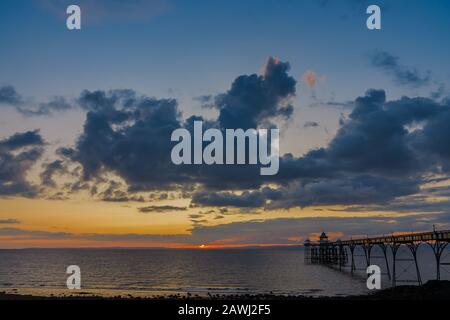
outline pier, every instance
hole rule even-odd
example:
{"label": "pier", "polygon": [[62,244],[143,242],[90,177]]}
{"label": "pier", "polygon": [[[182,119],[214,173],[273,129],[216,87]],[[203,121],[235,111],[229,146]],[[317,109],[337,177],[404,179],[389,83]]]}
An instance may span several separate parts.
{"label": "pier", "polygon": [[[305,263],[320,264],[335,267],[341,270],[350,263],[350,271],[352,275],[356,269],[355,258],[356,256],[355,249],[359,247],[362,248],[364,260],[367,266],[371,265],[371,261],[375,258],[381,258],[385,265],[387,271],[386,273],[394,286],[401,282],[414,282],[421,285],[422,281],[417,255],[418,249],[421,245],[428,245],[432,250],[434,254],[436,265],[436,280],[441,280],[441,265],[450,265],[450,263],[441,262],[442,254],[450,241],[450,230],[435,231],[427,232],[393,235],[377,237],[370,237],[346,240],[329,241],[327,236],[323,231],[318,242],[313,242],[308,239],[304,242],[305,252]],[[397,278],[397,270],[396,266],[399,261],[409,261],[415,266],[415,279],[401,280]],[[408,247],[410,254],[410,258],[400,258],[397,253],[402,246]],[[380,256],[373,256],[372,251],[375,246],[378,246],[383,254]]]}

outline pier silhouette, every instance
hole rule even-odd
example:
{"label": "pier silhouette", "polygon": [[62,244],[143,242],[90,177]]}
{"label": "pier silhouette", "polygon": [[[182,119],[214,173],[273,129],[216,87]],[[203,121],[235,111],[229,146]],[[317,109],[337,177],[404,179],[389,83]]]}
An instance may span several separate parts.
{"label": "pier silhouette", "polygon": [[[371,260],[375,257],[371,254],[373,247],[378,246],[384,254],[380,257],[384,260],[388,276],[394,286],[400,282],[414,282],[421,285],[422,281],[417,254],[418,248],[422,245],[428,245],[432,250],[434,254],[436,265],[435,275],[437,280],[441,280],[441,266],[449,264],[441,261],[442,254],[450,241],[450,230],[437,231],[433,228],[433,232],[425,232],[362,238],[345,240],[329,241],[325,232],[322,232],[319,241],[313,242],[308,239],[304,242],[306,263],[319,264],[336,267],[340,270],[350,262],[350,270],[352,275],[356,271],[355,256],[355,248],[361,247],[364,253],[365,262],[367,266],[371,265]],[[401,280],[397,278],[396,265],[398,261],[409,261],[413,263],[415,267],[415,279]],[[398,257],[398,251],[403,246],[408,247],[410,254],[410,258]],[[388,254],[388,249],[391,254]]]}

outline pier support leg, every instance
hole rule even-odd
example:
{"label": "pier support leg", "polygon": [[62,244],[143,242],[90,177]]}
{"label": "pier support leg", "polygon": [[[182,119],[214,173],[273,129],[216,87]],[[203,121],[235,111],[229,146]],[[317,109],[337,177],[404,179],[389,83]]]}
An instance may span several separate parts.
{"label": "pier support leg", "polygon": [[408,246],[413,256],[414,261],[415,265],[417,278],[417,282],[418,282],[420,286],[422,283],[420,272],[417,259],[417,252],[419,245],[420,247],[420,242],[419,244],[411,243],[412,244],[408,244]]}
{"label": "pier support leg", "polygon": [[391,245],[391,247],[393,258],[393,268],[392,285],[395,286],[396,286],[396,257],[398,250],[400,246],[399,244],[395,244],[395,243]]}
{"label": "pier support leg", "polygon": [[391,275],[389,265],[387,254],[387,247],[389,247],[385,244],[381,243],[379,245],[382,250],[384,256],[386,267],[388,278],[390,281],[391,279]]}
{"label": "pier support leg", "polygon": [[370,266],[371,256],[371,252],[373,245],[369,244],[365,244],[367,245],[363,245],[364,252],[366,260],[367,267]]}
{"label": "pier support leg", "polygon": [[339,270],[342,270],[342,268],[346,263],[346,252],[344,246],[341,244],[339,244],[338,247],[338,256],[339,262],[338,260],[339,266]]}
{"label": "pier support leg", "polygon": [[354,255],[355,245],[351,244],[353,245],[350,245],[349,247],[351,254],[351,273],[353,276],[353,274],[356,269]]}
{"label": "pier support leg", "polygon": [[433,243],[428,243],[431,247],[435,256],[436,264],[436,280],[440,280],[440,272],[441,256],[443,252],[448,244],[448,242],[442,242],[437,240]]}

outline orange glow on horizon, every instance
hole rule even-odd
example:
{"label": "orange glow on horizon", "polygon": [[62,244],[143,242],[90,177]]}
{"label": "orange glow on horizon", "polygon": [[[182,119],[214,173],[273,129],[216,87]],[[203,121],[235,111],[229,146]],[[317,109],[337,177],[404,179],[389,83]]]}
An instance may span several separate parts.
{"label": "orange glow on horizon", "polygon": [[204,250],[211,249],[241,248],[252,247],[280,247],[301,246],[301,244],[269,243],[257,243],[213,244],[191,244],[175,242],[135,242],[131,241],[125,242],[101,241],[74,239],[32,239],[19,236],[0,236],[1,245],[0,249],[13,249],[36,248],[156,248],[179,249],[200,249]]}

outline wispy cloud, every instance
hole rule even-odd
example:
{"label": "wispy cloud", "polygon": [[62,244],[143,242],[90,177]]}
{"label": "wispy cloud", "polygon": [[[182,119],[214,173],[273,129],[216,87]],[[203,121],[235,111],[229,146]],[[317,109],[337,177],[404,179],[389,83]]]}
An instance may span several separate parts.
{"label": "wispy cloud", "polygon": [[158,206],[155,205],[151,206],[143,207],[139,208],[139,211],[143,213],[156,212],[165,212],[182,211],[186,211],[187,209],[187,207],[180,207],[176,206],[166,205]]}
{"label": "wispy cloud", "polygon": [[16,219],[8,218],[10,219],[0,219],[0,224],[20,224],[20,221]]}
{"label": "wispy cloud", "polygon": [[431,76],[429,71],[422,73],[414,67],[407,66],[400,63],[400,58],[388,52],[384,51],[376,51],[369,54],[369,58],[372,65],[373,66],[382,70],[388,74],[392,76],[395,82],[401,85],[415,87],[419,87],[424,86],[429,84]]}
{"label": "wispy cloud", "polygon": [[302,81],[312,90],[315,88],[317,81],[317,76],[315,72],[310,70],[304,73],[302,77]]}
{"label": "wispy cloud", "polygon": [[62,112],[74,109],[78,106],[65,98],[60,96],[56,96],[49,99],[48,101],[36,103],[36,102],[26,100],[22,95],[18,93],[14,86],[9,85],[5,85],[0,88],[0,107],[12,107],[19,113],[26,117],[47,116],[52,115],[57,112]]}
{"label": "wispy cloud", "polygon": [[306,121],[303,126],[305,128],[309,128],[318,127],[319,125],[319,123],[315,121]]}

